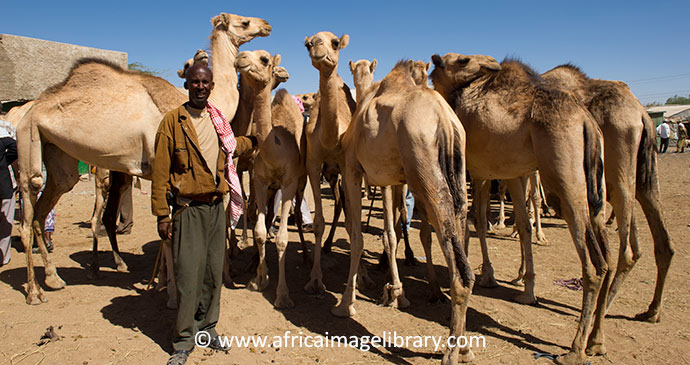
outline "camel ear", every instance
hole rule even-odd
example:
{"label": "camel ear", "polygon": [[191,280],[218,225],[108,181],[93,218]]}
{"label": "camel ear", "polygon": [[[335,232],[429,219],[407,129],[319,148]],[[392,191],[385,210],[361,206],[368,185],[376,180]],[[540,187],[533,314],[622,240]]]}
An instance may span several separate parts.
{"label": "camel ear", "polygon": [[377,65],[377,59],[373,59],[372,63],[370,65],[370,72],[373,73]]}
{"label": "camel ear", "polygon": [[185,79],[186,78],[183,70],[177,70],[177,73],[178,77]]}
{"label": "camel ear", "polygon": [[276,54],[273,58],[273,67],[279,66],[281,61],[281,57],[280,54]]}
{"label": "camel ear", "polygon": [[430,62],[429,62],[426,64],[425,71],[429,72],[428,71],[430,68],[432,63]]}
{"label": "camel ear", "polygon": [[484,56],[479,62],[480,66],[488,70],[493,71],[500,71],[501,67],[499,63],[493,58],[488,56]]}
{"label": "camel ear", "polygon": [[412,72],[414,68],[414,61],[412,60],[408,60],[407,62],[407,66],[410,72]]}
{"label": "camel ear", "polygon": [[445,63],[442,58],[438,54],[434,54],[433,56],[432,54],[432,61],[435,67],[439,68],[443,68],[445,67]]}
{"label": "camel ear", "polygon": [[229,14],[226,13],[222,13],[210,19],[212,23],[214,28],[218,27],[222,25],[227,27],[229,23]]}
{"label": "camel ear", "polygon": [[344,49],[349,43],[349,35],[345,34],[342,37],[341,35],[339,49]]}
{"label": "camel ear", "polygon": [[355,70],[354,66],[355,66],[352,60],[349,61],[349,66],[352,73],[354,73]]}

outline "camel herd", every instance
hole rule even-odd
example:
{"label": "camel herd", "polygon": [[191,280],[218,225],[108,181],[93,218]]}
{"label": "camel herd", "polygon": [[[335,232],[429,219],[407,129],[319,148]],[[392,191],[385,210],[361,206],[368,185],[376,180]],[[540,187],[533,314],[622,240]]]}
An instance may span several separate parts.
{"label": "camel herd", "polygon": [[[526,305],[536,303],[531,226],[526,207],[525,177],[538,172],[545,191],[555,198],[562,218],[566,220],[582,269],[584,290],[581,315],[570,352],[557,358],[558,363],[583,364],[587,355],[605,354],[603,320],[623,281],[641,255],[632,211],[635,198],[641,203],[653,235],[657,268],[656,292],[648,310],[637,317],[642,320],[659,322],[664,286],[673,252],[660,205],[653,123],[628,87],[620,82],[591,79],[573,65],[560,66],[540,75],[520,61],[508,59],[500,63],[490,56],[451,53],[431,56],[432,63],[402,60],[380,81],[373,83],[377,59],[348,63],[356,84],[356,100],[337,72],[340,53],[349,44],[349,37],[321,31],[303,40],[311,62],[319,75],[318,92],[298,96],[310,113],[310,122],[305,125],[297,102],[284,88],[272,95],[272,90],[290,76],[279,66],[281,57],[265,51],[238,52],[238,47],[254,38],[268,36],[273,30],[266,20],[223,13],[212,18],[211,61],[216,86],[210,100],[225,113],[237,135],[254,135],[258,142],[258,150],[239,167],[251,175],[250,205],[244,217],[255,211],[254,241],[259,253],[258,271],[249,286],[256,291],[267,288],[269,280],[265,256],[267,229],[264,218],[270,190],[282,188],[279,229],[275,239],[280,264],[275,308],[293,307],[286,281],[285,252],[288,242],[287,219],[293,197],[301,200],[308,176],[315,202],[313,260],[310,279],[303,288],[310,293],[324,292],[321,251],[325,225],[319,185],[325,175],[345,209],[351,252],[346,290],[331,313],[344,317],[355,316],[355,293],[358,285],[372,285],[360,260],[363,249],[361,218],[362,182],[382,188],[384,210],[384,247],[390,266],[390,282],[385,285],[383,303],[399,307],[408,306],[396,261],[404,185],[412,191],[422,218],[420,237],[426,253],[430,290],[434,299],[444,299],[434,272],[430,248],[432,227],[440,244],[450,276],[451,318],[449,335],[460,336],[465,333],[465,317],[475,278],[468,261],[467,176],[471,176],[476,226],[484,260],[478,285],[496,286],[486,244],[488,182],[502,178],[511,194],[523,262],[518,278],[524,280],[524,290],[515,300]],[[64,82],[43,92],[35,102],[16,113],[21,191],[24,207],[20,231],[27,258],[27,304],[38,304],[47,301],[35,277],[31,251],[32,236],[36,235],[45,268],[47,286],[55,290],[64,287],[42,239],[42,223],[49,211],[78,181],[77,164],[79,160],[113,172],[104,219],[119,270],[127,270],[118,252],[112,215],[130,176],[150,179],[155,131],[164,113],[187,100],[173,85],[159,78],[125,70],[103,61],[88,59],[76,63]],[[617,218],[620,250],[616,269],[607,243],[604,210],[608,198]],[[442,363],[470,362],[474,357],[470,348],[446,348]],[[40,199],[36,196],[43,183],[41,163],[47,167],[46,189]],[[208,55],[200,54],[189,62],[208,62]],[[430,88],[426,78],[433,62]],[[344,195],[338,194],[341,175]]]}

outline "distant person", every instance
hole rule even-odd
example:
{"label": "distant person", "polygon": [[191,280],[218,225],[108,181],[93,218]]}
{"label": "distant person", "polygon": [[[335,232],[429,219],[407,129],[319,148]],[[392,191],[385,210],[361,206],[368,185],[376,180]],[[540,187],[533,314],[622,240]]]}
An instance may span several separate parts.
{"label": "distant person", "polygon": [[687,130],[683,124],[684,123],[678,123],[678,128],[677,133],[678,139],[677,144],[677,148],[676,152],[680,153],[684,152],[686,145],[686,140],[688,136]]}
{"label": "distant person", "polygon": [[657,128],[657,134],[659,135],[660,139],[660,153],[665,153],[668,149],[671,132],[670,128],[666,120],[664,120],[662,124],[660,124]]}
{"label": "distant person", "polygon": [[[307,203],[306,199],[304,196],[300,205],[300,212],[302,219],[302,229],[304,233],[309,233],[313,232],[313,221],[310,210]],[[274,225],[277,219],[279,221],[281,210],[280,212],[280,207],[282,200],[282,193],[281,189],[278,189],[275,195],[273,209],[274,214],[271,226],[275,229]],[[292,208],[295,209],[296,203],[296,197],[293,197],[292,204]],[[295,210],[294,215],[299,214]]]}
{"label": "distant person", "polygon": [[[10,257],[11,235],[14,220],[15,206],[15,192],[12,179],[10,172],[10,165],[17,160],[17,147],[15,137],[3,127],[0,131],[0,268],[10,262]],[[6,124],[12,127],[10,123],[0,119],[2,124]]]}

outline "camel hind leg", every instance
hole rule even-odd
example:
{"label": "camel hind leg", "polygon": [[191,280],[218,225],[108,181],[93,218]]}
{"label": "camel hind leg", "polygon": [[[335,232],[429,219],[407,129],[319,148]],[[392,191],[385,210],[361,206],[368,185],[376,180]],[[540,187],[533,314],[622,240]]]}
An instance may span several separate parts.
{"label": "camel hind leg", "polygon": [[494,271],[489,256],[486,238],[487,230],[487,209],[489,196],[490,180],[473,179],[474,188],[473,205],[475,209],[475,227],[480,243],[482,255],[482,272],[478,285],[482,287],[493,288],[498,286],[494,276]]}
{"label": "camel hind leg", "polygon": [[[108,197],[102,220],[110,241],[114,260],[118,272],[128,272],[128,268],[121,256],[117,240],[117,215],[121,196],[127,189],[128,185],[132,185],[132,176],[121,172],[111,171],[110,176],[111,184],[108,193]],[[96,271],[100,268],[96,267],[91,269]],[[98,254],[96,249],[94,255]]]}
{"label": "camel hind leg", "polygon": [[96,168],[95,179],[95,196],[94,207],[91,219],[91,229],[93,238],[91,271],[87,274],[90,279],[95,279],[98,275],[98,269],[100,266],[98,259],[98,236],[100,229],[100,220],[103,214],[107,197],[107,193],[110,186],[110,171],[102,168]]}
{"label": "camel hind leg", "polygon": [[51,261],[47,250],[43,235],[45,220],[48,214],[53,208],[63,194],[71,190],[78,181],[78,161],[57,148],[55,145],[49,144],[44,147],[45,164],[47,173],[46,187],[37,202],[34,218],[32,225],[45,266],[46,280],[45,278],[46,285],[52,289],[62,289],[66,284],[58,275],[55,267]]}
{"label": "camel hind leg", "polygon": [[398,239],[396,235],[395,219],[393,199],[399,200],[401,196],[401,186],[386,186],[382,187],[383,196],[384,224],[384,234],[388,239],[383,240],[385,248],[385,253],[388,257],[391,278],[391,282],[385,285],[382,300],[382,304],[388,306],[393,306],[399,308],[406,308],[410,303],[405,296],[402,283],[400,280],[396,258]]}

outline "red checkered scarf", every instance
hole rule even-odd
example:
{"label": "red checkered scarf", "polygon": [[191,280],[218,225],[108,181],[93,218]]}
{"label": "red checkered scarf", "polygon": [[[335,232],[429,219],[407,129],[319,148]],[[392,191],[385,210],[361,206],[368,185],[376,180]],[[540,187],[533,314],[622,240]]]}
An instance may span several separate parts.
{"label": "red checkered scarf", "polygon": [[210,118],[221,141],[222,145],[221,147],[226,154],[225,167],[225,178],[230,188],[231,227],[234,228],[238,222],[243,210],[243,204],[241,184],[232,159],[237,143],[232,130],[227,119],[219,109],[207,102],[206,107],[209,113]]}

